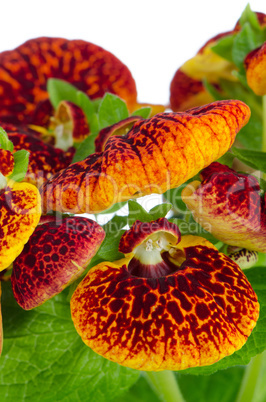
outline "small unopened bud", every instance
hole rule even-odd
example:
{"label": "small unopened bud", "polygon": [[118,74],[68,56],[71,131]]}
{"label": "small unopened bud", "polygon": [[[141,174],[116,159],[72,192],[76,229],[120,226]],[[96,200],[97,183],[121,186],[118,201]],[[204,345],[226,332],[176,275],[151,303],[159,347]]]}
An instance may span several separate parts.
{"label": "small unopened bud", "polygon": [[228,255],[229,257],[230,258],[239,265],[241,269],[247,269],[253,266],[258,260],[258,252],[250,250],[243,248],[244,249],[239,249],[239,250]]}

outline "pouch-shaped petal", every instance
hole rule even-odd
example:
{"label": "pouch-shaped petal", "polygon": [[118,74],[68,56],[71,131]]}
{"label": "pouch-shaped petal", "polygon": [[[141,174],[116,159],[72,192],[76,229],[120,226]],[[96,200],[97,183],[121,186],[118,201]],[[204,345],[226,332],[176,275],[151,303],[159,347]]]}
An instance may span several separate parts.
{"label": "pouch-shaped petal", "polygon": [[140,120],[144,120],[139,116],[131,116],[121,121],[110,126],[108,126],[102,129],[98,134],[95,140],[95,152],[102,152],[104,149],[107,141],[111,136],[116,135],[125,135],[133,125],[136,122]]}
{"label": "pouch-shaped petal", "polygon": [[236,79],[232,74],[232,70],[235,68],[233,64],[214,53],[211,48],[223,37],[230,35],[232,31],[219,34],[207,41],[201,48],[194,57],[185,62],[176,72],[174,75],[170,85],[170,105],[173,111],[180,111],[185,110],[189,107],[199,106],[213,101],[213,98],[204,87],[203,80],[207,78],[209,82],[219,90],[219,79],[224,78],[235,81]]}
{"label": "pouch-shaped petal", "polygon": [[184,113],[167,113],[159,114],[149,119],[137,122],[125,136],[111,136],[108,140],[102,153],[96,153],[58,173],[44,184],[41,189],[44,213],[50,210],[66,211],[77,213],[90,212],[94,213],[110,208],[114,203],[154,193],[164,193],[167,189],[176,187],[195,175],[198,171],[207,166],[222,155],[230,148],[239,129],[248,122],[250,114],[249,107],[240,101],[220,101],[198,108],[192,109]]}
{"label": "pouch-shaped petal", "polygon": [[182,111],[205,104],[212,102],[213,100],[212,96],[208,93],[203,84],[202,81],[192,78],[179,69],[178,69],[175,74],[171,82],[170,89],[170,106],[173,111]]}
{"label": "pouch-shaped petal", "polygon": [[12,153],[8,150],[0,149],[0,171],[3,176],[8,176],[13,172],[14,166],[14,158]]}
{"label": "pouch-shaped petal", "polygon": [[[209,365],[241,348],[254,327],[258,318],[259,306],[254,292],[242,271],[231,259],[217,251],[214,246],[203,238],[192,236],[184,236],[179,244],[178,230],[171,227],[167,237],[153,237],[159,233],[149,231],[145,241],[135,249],[135,256],[111,263],[103,262],[92,269],[78,286],[71,299],[71,309],[73,322],[83,341],[97,353],[122,365],[136,369],[149,371],[170,370],[181,370],[190,367]],[[154,268],[158,275],[146,275],[147,260],[158,259],[158,249],[161,249],[161,258],[168,267],[168,272],[165,276],[155,266],[158,262],[149,266],[154,273]],[[133,272],[130,267],[132,259],[136,269],[136,260],[140,261],[138,269]],[[167,251],[167,239],[172,243]],[[157,241],[164,239],[163,247]],[[140,223],[133,228],[139,228]]]}
{"label": "pouch-shaped petal", "polygon": [[257,179],[250,175],[238,173],[228,167],[216,162],[203,170],[201,174],[203,181],[194,181],[182,190],[182,199],[193,214],[195,220],[218,239],[230,245],[266,253],[266,225],[265,202],[261,195],[260,187]]}
{"label": "pouch-shaped petal", "polygon": [[[223,97],[219,83],[223,79],[230,81],[238,81],[233,71],[237,69],[233,63],[215,53],[211,48],[221,39],[238,32],[242,30],[242,24],[238,20],[233,30],[221,33],[209,39],[199,50],[196,55],[187,61],[178,69],[174,75],[170,85],[170,105],[173,111],[177,111],[184,110],[189,107],[199,106],[212,101],[213,97],[206,91],[204,84],[205,79],[219,91]],[[262,28],[266,25],[266,14],[256,12],[257,19]]]}
{"label": "pouch-shaped petal", "polygon": [[54,38],[42,37],[29,40],[13,50],[2,52],[0,56],[0,108],[0,119],[9,122],[42,125],[46,125],[52,112],[52,108],[49,101],[46,87],[48,78],[56,78],[64,80],[72,84],[84,92],[93,99],[102,97],[106,91],[116,94],[126,101],[129,109],[134,109],[137,95],[135,82],[128,68],[111,53],[96,45],[82,40],[69,40],[62,38]]}
{"label": "pouch-shaped petal", "polygon": [[248,84],[255,94],[262,96],[266,94],[266,42],[259,48],[254,50],[248,54],[245,60],[246,75]]}
{"label": "pouch-shaped petal", "polygon": [[60,223],[56,220],[48,222],[38,226],[19,256],[14,262],[11,280],[14,295],[19,305],[26,310],[36,307],[60,292],[67,286],[81,275],[91,259],[95,255],[105,236],[104,230],[95,222],[89,219],[82,217],[72,217],[70,218],[64,218]]}
{"label": "pouch-shaped petal", "polygon": [[8,267],[21,252],[25,244],[35,229],[39,221],[41,214],[41,205],[39,192],[36,187],[29,183],[16,183],[18,182],[8,181],[8,186],[0,191],[0,271]]}
{"label": "pouch-shaped petal", "polygon": [[86,116],[82,109],[73,103],[68,101],[61,101],[58,106],[55,112],[55,115],[51,117],[50,121],[49,130],[51,130],[55,139],[55,146],[66,151],[68,148],[73,146],[74,142],[80,142],[86,138],[89,135],[90,131]]}
{"label": "pouch-shaped petal", "polygon": [[67,167],[71,163],[75,150],[74,148],[70,148],[65,152],[62,150],[44,142],[40,139],[30,133],[17,127],[16,131],[12,130],[13,131],[6,130],[8,137],[12,142],[14,146],[14,151],[24,149],[30,152],[28,169],[24,180],[39,186],[45,181],[58,171]]}

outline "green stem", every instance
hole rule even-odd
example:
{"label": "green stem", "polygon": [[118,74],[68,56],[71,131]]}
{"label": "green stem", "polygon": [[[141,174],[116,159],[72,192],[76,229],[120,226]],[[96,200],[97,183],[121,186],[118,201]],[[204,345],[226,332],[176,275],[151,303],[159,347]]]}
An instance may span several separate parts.
{"label": "green stem", "polygon": [[252,402],[255,394],[258,383],[260,379],[259,375],[262,367],[265,363],[266,355],[266,350],[264,352],[254,357],[248,365],[244,374],[236,402],[248,402],[246,401]]}
{"label": "green stem", "polygon": [[185,402],[185,401],[181,393],[175,376],[172,371],[161,371],[157,372],[144,372],[144,375],[150,386],[162,402]]}
{"label": "green stem", "polygon": [[262,151],[265,152],[266,152],[266,96],[265,94],[262,98]]}

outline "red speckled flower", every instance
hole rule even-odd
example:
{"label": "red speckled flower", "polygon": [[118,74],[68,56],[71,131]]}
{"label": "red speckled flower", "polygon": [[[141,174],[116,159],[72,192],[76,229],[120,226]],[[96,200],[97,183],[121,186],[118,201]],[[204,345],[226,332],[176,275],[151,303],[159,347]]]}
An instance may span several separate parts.
{"label": "red speckled flower", "polygon": [[95,222],[89,219],[81,217],[71,217],[60,220],[50,219],[46,222],[38,226],[21,253],[14,262],[11,280],[14,295],[19,305],[26,310],[36,307],[60,292],[67,286],[81,275],[91,259],[95,255],[105,236],[104,230]]}
{"label": "red speckled flower", "polygon": [[[1,122],[0,125],[6,132],[10,141],[14,144],[14,152],[23,149],[30,152],[28,169],[24,180],[38,186],[39,187],[43,182],[52,177],[56,172],[69,166],[73,157],[75,149],[74,148],[70,148],[65,152],[61,149],[55,147],[42,141],[41,139],[37,137],[37,133],[24,127],[8,124]],[[10,160],[8,164],[8,169],[11,169],[12,162]],[[1,167],[3,164],[7,166],[1,158]]]}
{"label": "red speckled flower", "polygon": [[198,181],[194,181],[185,188],[182,193],[182,198],[186,205],[191,210],[196,221],[213,234],[218,239],[230,245],[266,253],[266,227],[265,196],[261,197],[261,192],[259,184],[256,178],[247,174],[241,174],[217,162],[203,170],[201,174],[202,182]]}
{"label": "red speckled flower", "polygon": [[207,43],[199,50],[197,54],[182,65],[175,73],[170,85],[170,105],[173,111],[181,111],[193,107],[202,105],[213,101],[213,97],[208,92],[205,88],[203,83],[203,79],[206,78],[219,90],[219,78],[225,78],[231,81],[235,81],[237,80],[232,73],[235,68],[234,64],[224,59],[213,52],[211,48],[216,44],[218,40],[233,33],[233,31],[229,31],[218,35],[207,41]]}
{"label": "red speckled flower", "polygon": [[6,177],[10,175],[13,171],[14,167],[14,158],[12,152],[11,152],[8,150],[0,149],[0,171],[2,175]]}
{"label": "red speckled flower", "polygon": [[121,238],[119,248],[125,255],[124,259],[112,263],[108,262],[101,263],[92,269],[78,286],[71,299],[71,309],[74,325],[85,343],[95,351],[106,358],[125,366],[146,371],[171,370],[181,370],[189,367],[209,365],[241,348],[254,327],[259,316],[259,305],[255,294],[241,269],[228,257],[218,252],[214,246],[203,238],[192,236],[184,236],[181,241],[178,227],[162,218],[150,223],[136,222]]}
{"label": "red speckled flower", "polygon": [[140,116],[131,116],[119,122],[107,127],[103,128],[98,134],[95,140],[95,152],[101,152],[104,150],[106,143],[111,136],[116,135],[125,135],[133,125],[134,123],[138,121],[143,120]]}
{"label": "red speckled flower", "polygon": [[[170,106],[173,111],[181,111],[193,107],[202,105],[210,102],[214,99],[205,88],[203,82],[206,78],[218,91],[222,91],[219,84],[221,79],[225,79],[229,81],[238,81],[233,72],[237,68],[234,64],[215,53],[212,49],[217,43],[221,39],[240,31],[242,27],[238,21],[233,30],[219,34],[208,40],[200,49],[195,56],[184,63],[175,73],[170,85]],[[262,63],[262,55],[263,51],[258,55],[256,55],[250,67],[250,85],[252,89],[256,87],[254,92],[259,94],[256,90],[263,91],[259,87],[260,77],[264,75],[265,70]],[[266,27],[266,15],[262,13],[256,13],[259,24],[263,27]]]}
{"label": "red speckled flower", "polygon": [[239,129],[248,122],[250,114],[249,107],[241,101],[233,100],[216,102],[181,113],[164,113],[136,122],[127,134],[120,136],[111,135],[108,139],[102,152],[94,153],[82,161],[73,164],[55,175],[43,185],[40,190],[43,198],[43,211],[57,210],[63,212],[81,213],[85,212],[93,213],[108,209],[115,203],[154,193],[164,193],[167,189],[177,187],[221,156],[230,148]]}
{"label": "red speckled flower", "polygon": [[262,96],[266,94],[266,41],[260,48],[256,49],[247,55],[245,61],[246,75],[248,84],[253,91],[258,95]]}
{"label": "red speckled flower", "polygon": [[42,38],[31,39],[13,50],[2,52],[0,56],[0,119],[7,122],[42,125],[46,125],[52,113],[52,107],[49,101],[46,86],[48,78],[54,77],[67,81],[86,93],[92,99],[102,97],[107,91],[116,94],[125,100],[130,110],[135,107],[137,94],[135,82],[128,68],[112,54],[102,48],[91,43],[80,40],[69,40],[61,38],[56,38],[40,37]]}
{"label": "red speckled flower", "polygon": [[0,271],[1,271],[9,267],[16,257],[19,255],[38,223],[41,215],[40,195],[36,187],[29,183],[18,183],[8,179],[6,186],[0,190]]}
{"label": "red speckled flower", "polygon": [[73,103],[68,101],[61,101],[56,109],[54,116],[51,117],[49,126],[49,130],[52,134],[54,138],[54,142],[55,146],[66,151],[69,148],[73,146],[74,142],[79,143],[81,142],[89,135],[90,131],[87,119],[82,109]]}

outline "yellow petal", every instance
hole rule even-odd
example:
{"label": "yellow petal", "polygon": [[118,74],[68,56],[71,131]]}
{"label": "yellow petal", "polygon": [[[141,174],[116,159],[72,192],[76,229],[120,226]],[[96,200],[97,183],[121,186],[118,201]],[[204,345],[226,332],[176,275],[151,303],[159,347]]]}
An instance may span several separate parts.
{"label": "yellow petal", "polygon": [[212,43],[203,48],[198,54],[184,63],[181,68],[181,71],[188,75],[190,77],[197,80],[202,80],[206,78],[213,83],[218,83],[220,79],[226,79],[232,81],[237,81],[237,79],[233,74],[232,76],[232,71],[235,70],[235,65],[226,60],[215,53],[210,48],[216,43]]}
{"label": "yellow petal", "polygon": [[18,183],[10,180],[7,187],[0,192],[0,270],[7,268],[21,252],[25,244],[35,229],[39,221],[41,214],[41,205],[39,192],[36,187],[28,183]]}

